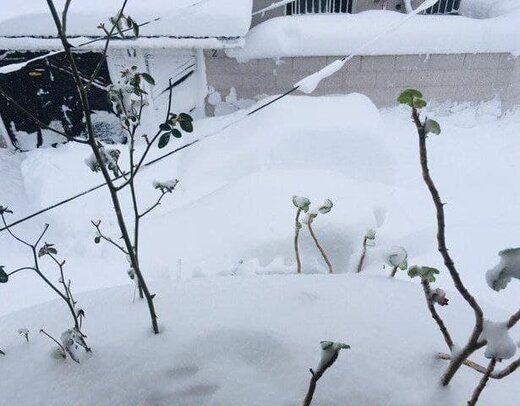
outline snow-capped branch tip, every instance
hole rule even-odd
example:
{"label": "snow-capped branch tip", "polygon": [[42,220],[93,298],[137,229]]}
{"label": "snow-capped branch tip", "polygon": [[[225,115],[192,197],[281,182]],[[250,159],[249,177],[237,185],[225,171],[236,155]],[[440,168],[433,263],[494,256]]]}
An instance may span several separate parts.
{"label": "snow-capped branch tip", "polygon": [[509,248],[511,249],[506,249],[499,252],[500,260],[499,264],[486,273],[486,280],[488,284],[493,290],[498,291],[505,289],[512,280],[513,278],[520,279],[520,248]]}
{"label": "snow-capped branch tip", "polygon": [[307,213],[310,207],[311,202],[308,198],[295,195],[294,195],[292,199],[293,205],[304,212]]}
{"label": "snow-capped branch tip", "polygon": [[405,248],[398,246],[394,246],[387,252],[385,257],[385,261],[389,266],[400,269],[404,271],[409,267],[407,262],[408,258],[408,254]]}
{"label": "snow-capped branch tip", "polygon": [[496,322],[488,320],[485,320],[480,340],[485,340],[487,343],[485,351],[485,357],[489,359],[495,359],[499,361],[511,359],[517,353],[517,346],[510,334],[507,322]]}
{"label": "snow-capped branch tip", "polygon": [[311,377],[307,393],[302,406],[310,406],[315,392],[317,383],[326,371],[328,369],[334,364],[338,357],[341,349],[350,349],[351,347],[347,344],[329,341],[320,341],[321,351],[321,358],[317,370],[310,369]]}
{"label": "snow-capped branch tip", "polygon": [[322,350],[320,362],[314,374],[320,376],[324,373],[326,369],[330,368],[336,360],[339,354],[340,350],[344,349],[348,349],[352,348],[348,345],[343,343],[328,341],[321,341],[320,344]]}
{"label": "snow-capped branch tip", "polygon": [[164,193],[172,193],[178,185],[179,181],[178,179],[172,179],[174,180],[164,181],[153,181],[153,187],[158,190],[159,190]]}

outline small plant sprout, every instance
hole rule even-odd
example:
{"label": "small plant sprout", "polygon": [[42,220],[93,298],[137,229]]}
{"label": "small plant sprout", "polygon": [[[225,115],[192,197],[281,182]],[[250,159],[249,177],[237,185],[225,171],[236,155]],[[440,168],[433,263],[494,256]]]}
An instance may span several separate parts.
{"label": "small plant sprout", "polygon": [[[520,309],[511,315],[508,320],[502,323],[495,323],[487,321],[484,316],[484,311],[476,299],[467,288],[455,264],[447,245],[445,203],[432,177],[428,157],[428,141],[431,135],[438,135],[442,132],[439,123],[426,117],[421,118],[421,111],[427,104],[421,92],[409,88],[399,96],[398,102],[411,108],[411,117],[417,131],[419,148],[419,159],[422,178],[429,192],[435,208],[437,227],[437,248],[456,290],[471,309],[474,316],[474,326],[468,340],[455,351],[455,345],[443,320],[436,311],[435,304],[442,305],[448,302],[443,291],[431,290],[430,283],[434,282],[438,273],[437,269],[426,267],[411,267],[408,273],[412,277],[421,276],[428,307],[441,332],[450,351],[450,354],[439,354],[438,358],[449,361],[449,364],[441,379],[441,384],[446,387],[464,364],[484,375],[467,405],[475,405],[490,378],[502,379],[514,373],[520,366],[520,359],[516,359],[500,371],[494,371],[498,360],[513,357],[517,347],[509,336],[509,332],[520,320]],[[486,274],[487,282],[492,289],[499,291],[506,288],[513,278],[520,279],[520,248],[512,248],[500,252],[500,263]],[[472,361],[469,357],[486,346],[486,356],[491,360],[486,368]]]}
{"label": "small plant sprout", "polygon": [[488,285],[494,290],[499,291],[506,288],[513,278],[520,279],[520,248],[514,248],[508,249],[499,252],[500,260],[499,264],[485,274]]}
{"label": "small plant sprout", "polygon": [[362,246],[362,250],[361,254],[356,271],[357,273],[361,273],[363,269],[364,263],[366,257],[367,251],[367,247],[376,245],[375,244],[376,232],[374,229],[369,229],[363,238]]}
{"label": "small plant sprout", "polygon": [[393,268],[390,276],[394,278],[396,274],[399,269],[404,271],[409,267],[407,262],[408,258],[408,253],[404,248],[399,246],[395,246],[390,249],[385,255],[385,260],[386,264]]}
{"label": "small plant sprout", "polygon": [[26,328],[21,328],[19,329],[18,330],[18,334],[23,337],[25,338],[26,342],[29,342],[29,330]]}
{"label": "small plant sprout", "polygon": [[303,406],[310,406],[316,389],[317,383],[323,375],[337,360],[341,349],[350,349],[351,347],[345,344],[328,341],[323,341],[320,343],[321,347],[321,358],[318,367],[314,370],[310,368],[311,377],[308,390],[303,403]]}
{"label": "small plant sprout", "polygon": [[295,230],[294,245],[295,255],[297,267],[297,273],[301,273],[301,260],[299,252],[299,236],[302,225],[300,222],[300,217],[302,212],[307,213],[309,209],[311,203],[309,199],[305,197],[298,196],[294,195],[292,199],[293,204],[297,209],[295,221]]}

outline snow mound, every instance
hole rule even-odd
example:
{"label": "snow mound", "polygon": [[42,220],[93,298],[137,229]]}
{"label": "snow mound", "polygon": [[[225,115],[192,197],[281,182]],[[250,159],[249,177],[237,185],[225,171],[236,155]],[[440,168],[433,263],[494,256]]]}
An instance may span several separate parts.
{"label": "snow mound", "polygon": [[[159,19],[141,28],[141,35],[152,37],[162,36],[203,38],[208,37],[239,37],[246,34],[250,26],[251,20],[252,0],[220,0],[215,1],[201,0],[150,0],[146,1],[136,0],[129,0],[124,14],[132,16],[136,22],[141,23]],[[56,37],[57,32],[46,2],[41,0],[28,0],[21,2],[3,2],[2,9],[0,16],[0,36],[11,37]],[[99,36],[101,31],[97,28],[100,23],[105,22],[109,26],[109,18],[116,16],[123,2],[111,0],[72,1],[70,8],[68,22],[68,34],[72,36]],[[57,10],[62,10],[66,0],[54,0]]]}
{"label": "snow mound", "polygon": [[[131,304],[133,285],[78,296],[87,314],[83,327],[94,352],[81,354],[80,363],[53,359],[50,354],[54,344],[36,331],[43,327],[50,333],[58,334],[66,328],[67,314],[61,303],[55,301],[1,318],[0,342],[7,355],[0,358],[2,404],[25,406],[36,404],[85,406],[162,405],[189,406],[212,405],[284,406],[301,404],[310,378],[309,369],[319,363],[321,352],[320,341],[327,340],[345,343],[353,347],[340,355],[339,359],[318,384],[315,399],[316,405],[343,405],[347,398],[352,405],[424,406],[465,404],[480,376],[468,368],[461,369],[455,384],[447,391],[435,384],[447,366],[446,361],[434,361],[434,357],[445,345],[425,306],[422,292],[419,286],[382,277],[352,275],[334,276],[292,276],[264,278],[212,278],[179,284],[167,283],[151,286],[155,293],[162,331],[157,337],[148,332],[148,319],[145,303]],[[519,376],[515,375],[486,388],[481,403],[514,406],[520,398]],[[457,337],[471,329],[472,321],[463,302],[455,299],[450,306],[451,324]],[[31,331],[29,344],[16,332],[22,325]]]}

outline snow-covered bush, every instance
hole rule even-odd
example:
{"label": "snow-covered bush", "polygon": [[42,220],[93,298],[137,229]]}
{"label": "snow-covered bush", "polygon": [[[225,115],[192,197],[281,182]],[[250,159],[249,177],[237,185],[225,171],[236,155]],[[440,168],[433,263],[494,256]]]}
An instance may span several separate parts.
{"label": "snow-covered bush", "polygon": [[[294,245],[297,267],[297,273],[301,273],[301,261],[299,253],[299,234],[303,224],[307,225],[310,234],[316,246],[327,265],[329,273],[333,273],[333,267],[326,253],[320,243],[313,229],[312,225],[319,214],[327,214],[333,209],[333,202],[329,199],[325,199],[323,203],[319,206],[317,210],[310,211],[311,202],[308,198],[294,195],[292,201],[297,210],[295,221],[295,230]],[[306,215],[300,220],[302,212]]]}
{"label": "snow-covered bush", "polygon": [[[58,32],[63,49],[64,60],[68,63],[81,103],[81,112],[86,132],[76,137],[67,137],[68,141],[88,145],[91,155],[84,161],[93,172],[100,172],[108,189],[119,229],[118,236],[113,238],[104,234],[100,227],[101,221],[92,222],[96,229],[95,242],[106,241],[123,252],[135,274],[141,298],[146,298],[154,334],[159,332],[154,302],[154,294],[150,292],[141,269],[139,258],[139,226],[141,219],[158,206],[165,195],[172,192],[175,186],[171,183],[165,184],[158,188],[160,194],[156,201],[147,208],[140,208],[139,203],[139,191],[134,181],[153,147],[163,148],[167,146],[172,138],[181,138],[184,133],[191,133],[193,129],[192,117],[185,113],[175,114],[170,111],[173,85],[169,85],[169,107],[165,118],[154,135],[148,135],[142,131],[141,126],[143,116],[147,103],[148,91],[156,83],[149,74],[141,71],[135,66],[122,69],[120,80],[109,87],[108,96],[129,149],[124,158],[128,168],[123,167],[121,150],[106,147],[103,142],[105,130],[96,125],[95,113],[91,109],[89,97],[90,90],[106,60],[110,42],[115,38],[124,39],[128,37],[135,38],[139,36],[139,24],[131,17],[125,14],[126,1],[122,3],[122,7],[116,16],[110,18],[110,24],[106,26],[102,23],[97,27],[102,31],[105,42],[98,65],[91,75],[86,79],[77,67],[78,61],[68,39],[66,22],[70,3],[69,1],[62,13],[58,12],[53,2],[49,0],[48,5]],[[131,197],[132,206],[129,212],[124,211],[121,201],[121,193],[125,193]],[[143,153],[138,157],[136,146],[139,142],[144,145]],[[21,111],[28,120],[34,121],[34,117]]]}
{"label": "snow-covered bush", "polygon": [[[6,273],[4,266],[0,266],[0,284],[5,284],[9,283],[12,276],[25,271],[34,272],[42,281],[46,285],[57,294],[60,299],[66,304],[72,319],[73,327],[66,330],[70,332],[86,351],[90,353],[90,349],[85,341],[86,336],[81,330],[81,320],[84,315],[84,310],[78,308],[71,289],[72,281],[65,278],[65,265],[66,261],[58,260],[58,251],[54,244],[42,242],[50,226],[46,225],[35,242],[33,243],[27,241],[12,232],[6,221],[6,215],[14,213],[6,207],[0,206],[0,216],[2,223],[12,238],[29,249],[31,264]],[[52,278],[44,272],[42,260],[46,259],[57,268],[59,275],[57,283],[52,281]],[[29,342],[29,330],[26,328],[20,328],[17,332]],[[73,357],[70,353],[73,360],[79,363],[79,359],[75,353]]]}
{"label": "snow-covered bush", "polygon": [[[439,191],[431,176],[428,159],[427,139],[432,134],[438,135],[442,132],[439,123],[428,118],[421,119],[421,110],[427,106],[422,93],[414,89],[407,89],[398,98],[399,103],[409,106],[412,112],[412,120],[416,127],[418,135],[420,160],[422,177],[435,206],[437,223],[437,247],[456,290],[471,308],[474,314],[475,324],[467,343],[459,348],[455,344],[444,321],[435,308],[435,304],[444,305],[448,303],[445,292],[439,289],[431,290],[430,284],[434,282],[439,271],[435,268],[414,266],[409,269],[408,274],[412,277],[420,276],[429,311],[436,322],[452,355],[441,354],[440,358],[450,360],[449,365],[441,380],[442,385],[447,386],[461,367],[467,365],[479,371],[484,375],[474,391],[468,405],[475,405],[490,378],[500,379],[510,375],[520,367],[520,359],[512,363],[501,371],[495,373],[496,364],[503,359],[511,358],[517,352],[514,342],[509,336],[509,332],[520,320],[520,309],[505,322],[498,323],[487,321],[484,317],[484,313],[476,298],[469,292],[456,267],[446,243],[445,203],[441,199]],[[487,273],[486,278],[490,287],[497,291],[505,288],[512,279],[520,276],[520,249],[516,248],[500,252],[501,262]],[[469,361],[469,356],[486,346],[485,356],[491,360],[486,368]]]}

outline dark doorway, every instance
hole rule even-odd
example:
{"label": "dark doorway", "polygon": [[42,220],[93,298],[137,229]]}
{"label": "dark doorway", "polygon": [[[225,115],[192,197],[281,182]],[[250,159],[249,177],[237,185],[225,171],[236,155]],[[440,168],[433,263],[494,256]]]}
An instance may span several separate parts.
{"label": "dark doorway", "polygon": [[[0,84],[4,90],[43,123],[63,131],[70,136],[77,136],[84,133],[83,116],[79,99],[69,65],[62,54],[58,54],[36,61],[32,62],[18,71],[0,76]],[[9,102],[0,97],[0,113],[12,144],[19,149],[30,149],[29,145],[21,145],[20,135],[35,134],[35,147],[65,141],[63,137],[56,137],[41,129],[34,123],[25,117]],[[89,93],[89,99],[92,110],[111,112],[111,107],[107,98],[106,87],[111,84],[108,68],[105,62],[102,67],[98,76]],[[80,73],[86,81],[94,71],[100,59],[100,55],[92,52],[75,54]],[[32,52],[0,51],[0,67],[29,60],[45,54],[45,52]]]}

